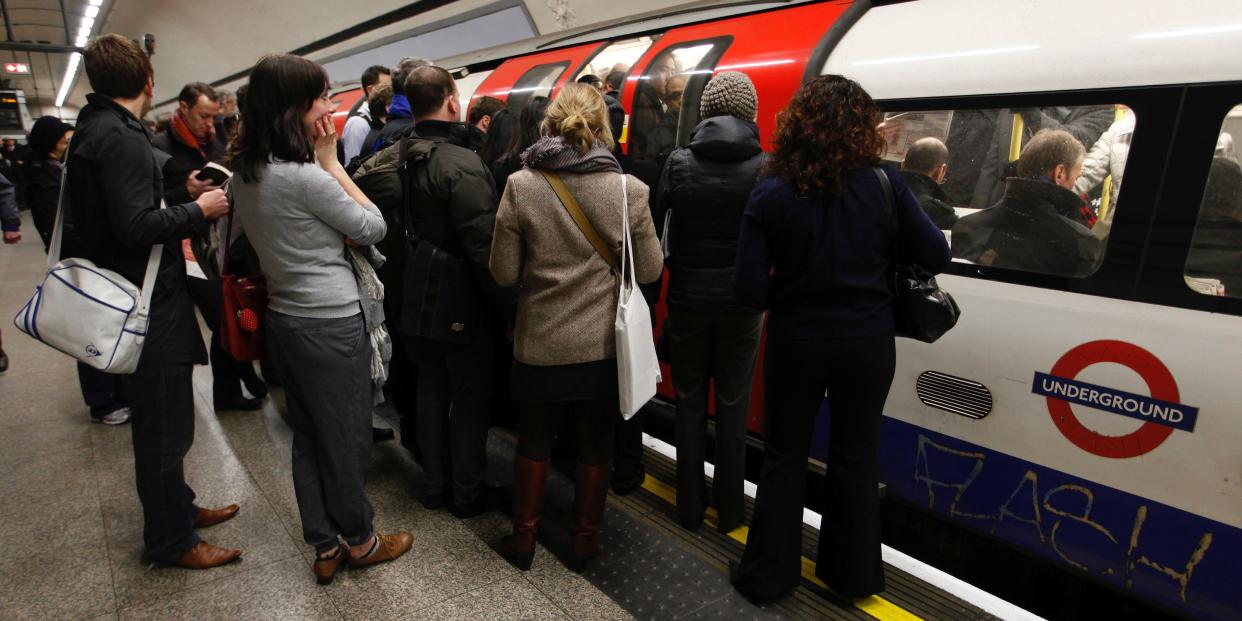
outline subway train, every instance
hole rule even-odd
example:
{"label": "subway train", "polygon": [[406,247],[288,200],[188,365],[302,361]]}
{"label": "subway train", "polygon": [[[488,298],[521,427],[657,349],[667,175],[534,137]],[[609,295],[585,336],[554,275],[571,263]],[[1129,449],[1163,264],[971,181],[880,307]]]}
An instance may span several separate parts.
{"label": "subway train", "polygon": [[[628,114],[622,142],[629,155],[658,163],[676,144],[684,144],[698,121],[699,94],[713,73],[730,69],[749,73],[759,91],[759,129],[769,150],[779,113],[803,81],[826,72],[855,78],[876,98],[885,114],[886,160],[900,162],[908,145],[922,136],[939,137],[951,150],[945,188],[963,216],[990,204],[1003,189],[1004,171],[1034,129],[1063,126],[1080,139],[1097,169],[1086,193],[1103,252],[1098,262],[1074,273],[1047,273],[958,261],[938,280],[964,310],[958,326],[932,345],[899,338],[897,372],[886,407],[881,460],[887,498],[1178,616],[1227,620],[1242,612],[1242,395],[1242,282],[1242,226],[1215,226],[1222,206],[1242,202],[1242,186],[1227,179],[1238,163],[1232,140],[1242,129],[1242,14],[1235,0],[1203,0],[1193,3],[1052,0],[1004,2],[953,0],[744,2],[640,19],[601,29],[569,32],[436,62],[455,71],[464,107],[486,95],[520,106],[533,96],[549,96],[586,73],[626,72],[619,96]],[[762,363],[756,374],[749,428],[757,436],[763,413]],[[361,95],[356,86],[335,92],[341,124]],[[826,445],[822,420],[814,444],[821,460]],[[1057,252],[1032,237],[1030,252]],[[652,101],[662,101],[670,114],[653,114]],[[682,88],[679,109],[667,94]]]}

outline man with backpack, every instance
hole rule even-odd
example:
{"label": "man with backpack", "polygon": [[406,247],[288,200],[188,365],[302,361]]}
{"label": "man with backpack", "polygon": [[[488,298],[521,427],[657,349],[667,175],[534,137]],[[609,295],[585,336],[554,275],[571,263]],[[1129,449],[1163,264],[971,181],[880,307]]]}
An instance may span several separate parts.
{"label": "man with backpack", "polygon": [[377,124],[379,119],[373,118],[368,102],[375,87],[383,83],[391,84],[391,72],[387,67],[380,65],[373,65],[365,70],[360,78],[363,90],[363,100],[356,110],[347,120],[343,129],[340,143],[343,150],[343,159],[346,164],[361,154],[364,145],[366,136],[373,130],[383,126]]}
{"label": "man with backpack", "polygon": [[[413,131],[400,136],[398,144],[379,153],[354,175],[360,185],[390,219],[401,222],[380,249],[391,258],[385,269],[385,281],[400,279],[400,286],[388,296],[401,302],[392,315],[418,370],[416,439],[424,471],[425,505],[437,509],[449,506],[456,517],[470,517],[499,506],[500,500],[484,483],[486,437],[491,405],[491,365],[497,321],[495,303],[507,296],[492,281],[488,269],[496,205],[495,190],[489,169],[472,150],[470,126],[458,121],[461,113],[453,77],[441,67],[425,66],[411,70],[403,84],[414,122]],[[388,269],[394,262],[402,267],[399,278]]]}

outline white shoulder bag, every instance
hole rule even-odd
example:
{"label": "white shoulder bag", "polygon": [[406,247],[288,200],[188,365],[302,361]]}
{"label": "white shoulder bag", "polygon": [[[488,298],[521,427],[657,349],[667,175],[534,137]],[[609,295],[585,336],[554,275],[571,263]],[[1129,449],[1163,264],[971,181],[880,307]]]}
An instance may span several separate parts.
{"label": "white shoulder bag", "polygon": [[622,174],[623,218],[623,237],[619,293],[615,327],[620,404],[621,414],[628,420],[653,397],[662,378],[656,351],[648,305],[638,287],[636,279],[628,206],[627,177]]}
{"label": "white shoulder bag", "polygon": [[131,374],[138,364],[149,321],[149,307],[159,265],[163,244],[157,244],[151,249],[141,290],[116,272],[98,267],[89,260],[78,258],[60,260],[65,212],[66,165],[62,174],[57,216],[49,249],[47,274],[30,299],[16,316],[14,322],[18,329],[38,340],[92,367],[108,373]]}

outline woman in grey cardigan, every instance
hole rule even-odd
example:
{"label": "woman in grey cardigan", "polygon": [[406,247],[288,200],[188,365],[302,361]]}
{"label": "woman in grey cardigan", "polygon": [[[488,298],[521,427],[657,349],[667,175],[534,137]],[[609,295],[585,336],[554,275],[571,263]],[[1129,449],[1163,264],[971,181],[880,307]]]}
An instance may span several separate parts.
{"label": "woman in grey cardigan", "polygon": [[373,511],[363,485],[371,444],[371,343],[366,333],[357,283],[346,255],[346,244],[371,245],[385,238],[385,219],[347,175],[335,156],[337,139],[331,118],[334,106],[327,94],[328,76],[320,65],[293,55],[275,55],[262,58],[251,73],[241,127],[231,155],[241,181],[234,184],[235,206],[267,279],[269,297],[265,337],[288,401],[285,418],[293,429],[293,477],[305,541],[317,550],[314,572],[320,584],[330,583],[343,560],[357,567],[397,558],[411,548],[411,534],[376,535],[372,525]]}
{"label": "woman in grey cardigan", "polygon": [[552,182],[559,178],[602,240],[619,258],[623,231],[623,198],[628,202],[637,279],[644,283],[656,280],[662,271],[662,254],[648,207],[648,187],[630,175],[623,195],[622,171],[611,151],[613,142],[604,100],[597,90],[585,84],[567,84],[546,112],[542,138],[523,154],[524,168],[509,177],[498,210],[489,269],[500,286],[521,286],[514,336],[513,396],[521,405],[521,426],[514,467],[513,534],[503,543],[504,556],[521,569],[528,569],[533,558],[556,419],[566,415],[576,421],[578,457],[571,551],[567,564],[578,572],[596,554],[612,459],[614,426],[620,417],[614,324],[618,300],[619,274],[595,249],[553,189]]}

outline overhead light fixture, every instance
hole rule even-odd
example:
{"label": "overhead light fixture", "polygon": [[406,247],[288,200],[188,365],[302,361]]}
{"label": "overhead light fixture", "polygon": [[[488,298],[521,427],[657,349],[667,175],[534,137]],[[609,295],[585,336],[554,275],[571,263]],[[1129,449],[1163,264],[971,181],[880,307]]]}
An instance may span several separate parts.
{"label": "overhead light fixture", "polygon": [[56,99],[55,107],[62,107],[75,78],[81,59],[81,54],[75,51],[70,57],[64,78]]}
{"label": "overhead light fixture", "polygon": [[[103,0],[88,0],[89,5],[84,8],[84,12],[74,45],[80,48],[87,44],[101,7]],[[56,98],[55,107],[62,107],[74,83],[82,61],[82,53],[74,52],[69,57],[64,77]]]}

